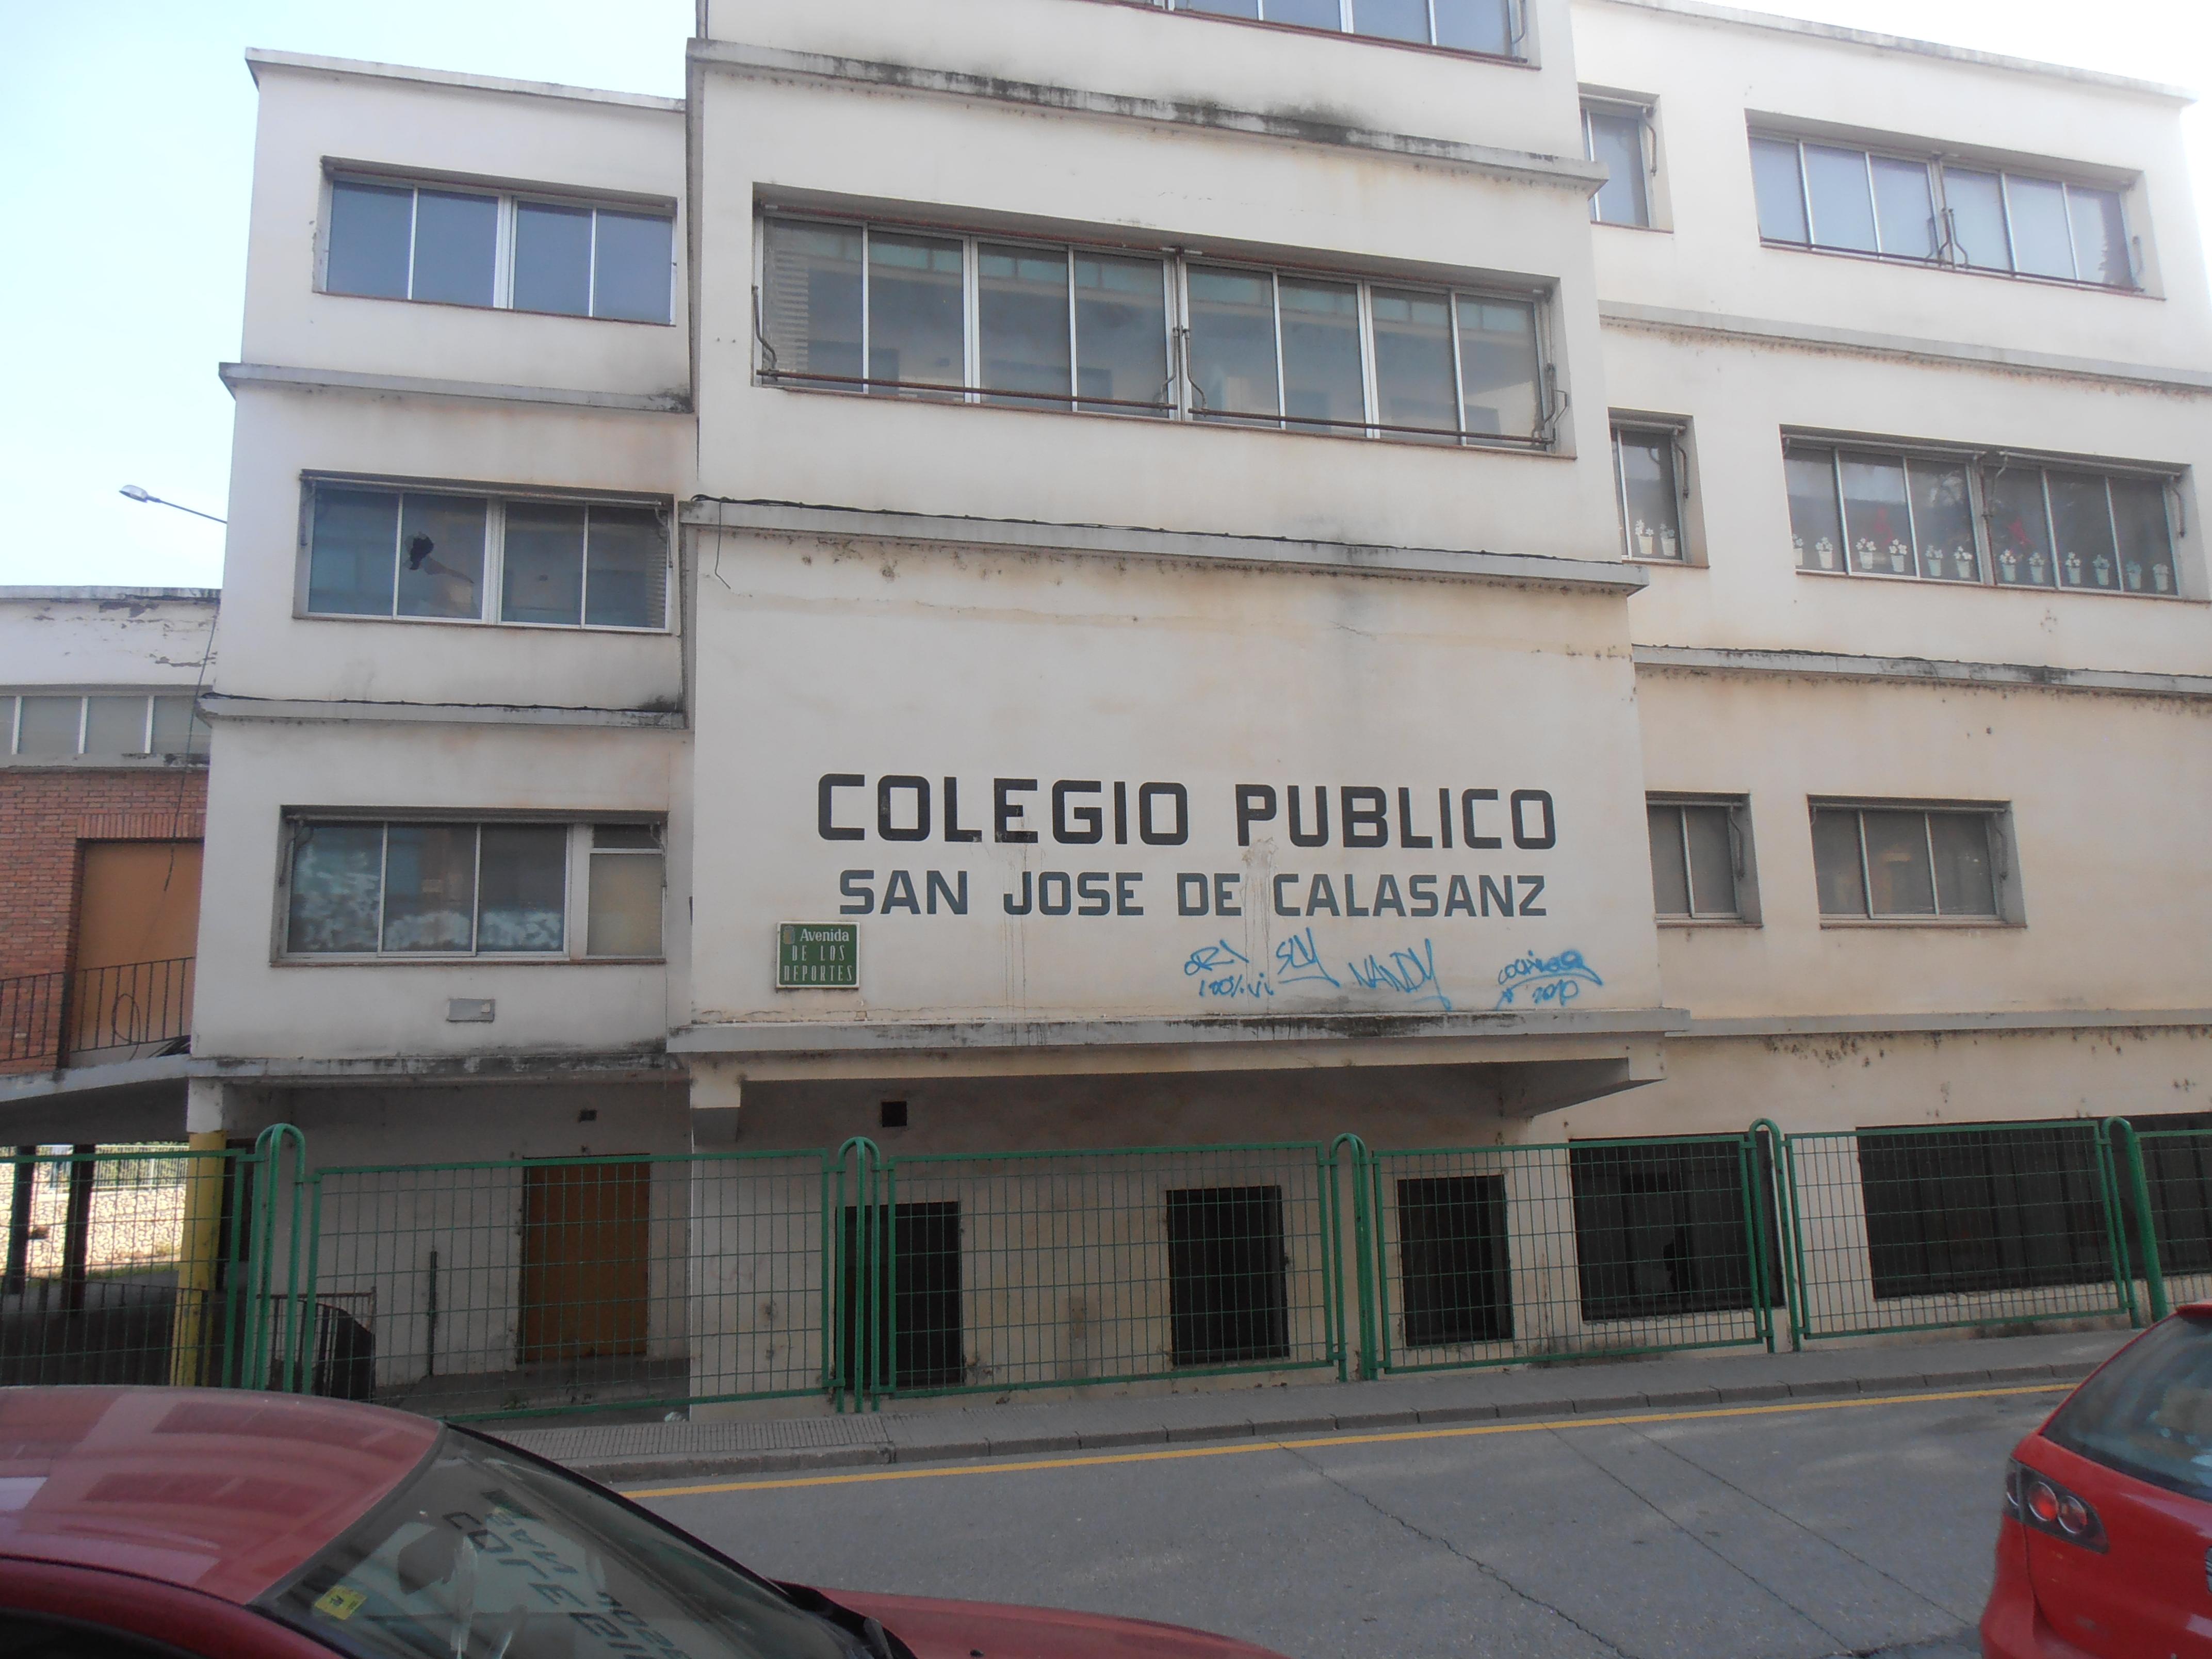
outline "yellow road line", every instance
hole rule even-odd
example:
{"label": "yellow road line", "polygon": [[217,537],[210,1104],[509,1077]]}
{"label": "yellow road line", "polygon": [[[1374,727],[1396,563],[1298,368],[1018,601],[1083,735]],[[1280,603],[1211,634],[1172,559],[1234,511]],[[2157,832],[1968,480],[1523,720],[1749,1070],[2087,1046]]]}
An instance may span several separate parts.
{"label": "yellow road line", "polygon": [[1263,1451],[1334,1448],[1611,1426],[1625,1426],[1895,1405],[2012,1397],[2069,1391],[2076,1385],[2071,1382],[2002,1388],[1802,1401],[1693,1410],[1533,1420],[1504,1420],[1455,1427],[1371,1433],[1339,1433],[1298,1439],[1241,1440],[1221,1443],[1067,1457],[880,1469],[851,1473],[622,1490],[635,1499],[701,1496],[745,1491],[779,1490],[874,1482],[997,1474],[1243,1455]]}

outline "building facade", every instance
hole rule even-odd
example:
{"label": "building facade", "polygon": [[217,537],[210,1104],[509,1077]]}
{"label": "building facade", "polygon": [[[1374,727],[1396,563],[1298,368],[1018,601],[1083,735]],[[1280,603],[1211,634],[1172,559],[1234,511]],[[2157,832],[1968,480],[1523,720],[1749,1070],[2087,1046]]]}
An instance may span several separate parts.
{"label": "building facade", "polygon": [[[777,1316],[729,1262],[740,1212],[678,1155],[802,1152],[867,1136],[893,1158],[1320,1144],[1500,1149],[1669,1136],[2186,1115],[2212,1080],[2212,980],[2197,825],[2212,796],[2212,631],[2195,467],[2212,449],[2212,307],[2168,89],[1670,0],[980,1],[923,14],[875,0],[709,0],[679,102],[258,52],[261,106],[225,590],[227,652],[202,706],[216,732],[187,1129],[236,1136],[289,1121],[329,1164],[663,1157],[579,1224],[659,1230],[630,1349],[670,1366],[757,1371]],[[1607,1249],[1653,1319],[1705,1309],[1680,1265],[1706,1222],[1666,1177],[1607,1176],[1595,1152],[1510,1195],[1558,1224],[1486,1219],[1503,1188],[1430,1195],[1513,1259],[1500,1304],[1566,1308],[1528,1276],[1583,1270],[1579,1312],[1434,1327],[1431,1342],[1541,1344],[1598,1321],[1588,1262]],[[1067,1201],[1046,1174],[1000,1180],[1001,1211],[897,1209],[984,1296],[994,1249]],[[1278,1188],[1166,1174],[1116,1201],[1211,1239],[1269,1189],[1275,1218],[1243,1242],[1304,1263]],[[1014,1321],[974,1310],[915,1375],[1081,1381],[1097,1308],[1069,1302],[1033,1375],[979,1335]],[[575,1353],[511,1307],[555,1267],[522,1261],[477,1307],[482,1353]],[[1090,1240],[1094,1293],[1142,1277],[1110,1244]],[[550,1187],[486,1232],[544,1235]],[[1159,1340],[1178,1364],[1237,1343]]]}

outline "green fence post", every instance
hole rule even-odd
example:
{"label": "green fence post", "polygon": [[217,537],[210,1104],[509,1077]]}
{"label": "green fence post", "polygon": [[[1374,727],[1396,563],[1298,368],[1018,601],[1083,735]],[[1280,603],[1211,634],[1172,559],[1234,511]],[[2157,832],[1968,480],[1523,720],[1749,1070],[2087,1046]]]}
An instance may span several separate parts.
{"label": "green fence post", "polygon": [[2105,1123],[2106,1137],[2117,1159],[2116,1181],[2124,1182],[2124,1191],[2132,1199],[2140,1255],[2148,1296],[2150,1317],[2154,1322],[2166,1318],[2172,1310],[2164,1279],[2156,1234],[2156,1221],[2138,1136],[2130,1121],[2114,1117]]}
{"label": "green fence post", "polygon": [[1804,1267],[1804,1221],[1799,1192],[1796,1138],[1785,1135],[1780,1141],[1784,1176],[1778,1190],[1784,1197],[1788,1248],[1784,1251],[1785,1284],[1794,1287],[1794,1293],[1788,1297],[1792,1352],[1802,1352],[1803,1341],[1811,1334],[1808,1285]]}
{"label": "green fence post", "polygon": [[[295,1127],[280,1123],[264,1129],[257,1139],[252,1159],[260,1175],[250,1243],[252,1257],[248,1279],[246,1387],[294,1391],[297,1364],[297,1303],[301,1236],[300,1177],[305,1164],[304,1137]],[[283,1292],[276,1291],[277,1232],[283,1217],[287,1266]],[[290,1200],[289,1216],[284,1214],[280,1201],[280,1182]],[[294,1154],[287,1180],[285,1153],[289,1145]]]}
{"label": "green fence post", "polygon": [[1358,1376],[1370,1381],[1378,1375],[1376,1351],[1371,1220],[1368,1189],[1370,1155],[1361,1136],[1348,1132],[1336,1137],[1328,1152],[1329,1186],[1333,1210],[1336,1210],[1333,1276],[1337,1281],[1337,1358],[1340,1380],[1346,1380],[1349,1366],[1341,1273],[1342,1257],[1340,1203],[1335,1194],[1339,1162],[1343,1150],[1348,1146],[1352,1155],[1354,1285],[1357,1299],[1357,1325],[1358,1341]]}
{"label": "green fence post", "polygon": [[[1765,1231],[1771,1223],[1778,1231],[1771,1253],[1780,1267],[1785,1316],[1792,1352],[1801,1351],[1797,1311],[1798,1295],[1792,1269],[1792,1249],[1795,1243],[1791,1207],[1785,1194],[1783,1164],[1785,1156],[1784,1136],[1771,1119],[1763,1117],[1754,1121],[1750,1131],[1753,1154],[1763,1174],[1769,1202],[1759,1205],[1760,1273],[1763,1278],[1769,1254]],[[1776,1351],[1771,1302],[1765,1310],[1769,1351]]]}
{"label": "green fence post", "polygon": [[2094,1139],[2100,1197],[2106,1225],[2106,1246],[2113,1273],[2114,1286],[2131,1328],[2141,1328],[2144,1324],[2135,1287],[2135,1274],[2129,1251],[2125,1216],[2111,1131],[2112,1119],[2100,1123]]}
{"label": "green fence post", "polygon": [[[879,1343],[878,1331],[883,1250],[878,1237],[882,1229],[877,1187],[882,1174],[882,1155],[875,1142],[865,1136],[854,1136],[837,1150],[837,1212],[831,1220],[839,1247],[831,1286],[837,1304],[834,1319],[839,1339],[851,1334],[842,1366],[833,1351],[831,1363],[836,1369],[836,1407],[841,1412],[878,1409]],[[846,1170],[849,1163],[853,1171],[853,1225],[848,1233],[843,1224]]]}
{"label": "green fence post", "polygon": [[1765,1285],[1767,1224],[1759,1200],[1760,1188],[1757,1168],[1757,1133],[1747,1132],[1739,1146],[1739,1176],[1744,1214],[1748,1279],[1755,1327],[1770,1354],[1776,1351],[1771,1300]]}

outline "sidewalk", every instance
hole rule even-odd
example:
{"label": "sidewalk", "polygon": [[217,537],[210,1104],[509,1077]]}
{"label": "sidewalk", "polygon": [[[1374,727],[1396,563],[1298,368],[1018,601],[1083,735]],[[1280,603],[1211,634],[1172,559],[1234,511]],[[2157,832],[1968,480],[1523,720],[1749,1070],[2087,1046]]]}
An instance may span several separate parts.
{"label": "sidewalk", "polygon": [[604,1482],[623,1483],[1061,1453],[1244,1437],[1271,1437],[1468,1423],[1501,1417],[1607,1414],[1811,1397],[1886,1394],[2078,1381],[2130,1337],[2131,1332],[2090,1332],[1765,1354],[1691,1354],[1642,1361],[1439,1373],[1365,1382],[1268,1387],[1132,1397],[1106,1395],[1044,1404],[981,1403],[963,1408],[763,1420],[491,1427],[507,1439]]}

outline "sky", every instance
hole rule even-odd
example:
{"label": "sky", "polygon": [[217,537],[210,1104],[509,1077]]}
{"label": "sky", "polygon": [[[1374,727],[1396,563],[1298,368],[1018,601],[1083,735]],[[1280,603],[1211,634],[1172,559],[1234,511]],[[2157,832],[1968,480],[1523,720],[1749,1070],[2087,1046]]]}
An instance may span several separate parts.
{"label": "sky", "polygon": [[[121,498],[125,483],[218,515],[227,496],[231,408],[216,365],[237,357],[255,100],[241,54],[252,46],[679,96],[692,0],[0,0],[0,584],[217,586],[222,531],[202,520]],[[2212,93],[2212,0],[1766,0],[1759,9],[2120,73]],[[2212,111],[2185,117],[2201,223],[2212,224]]]}

